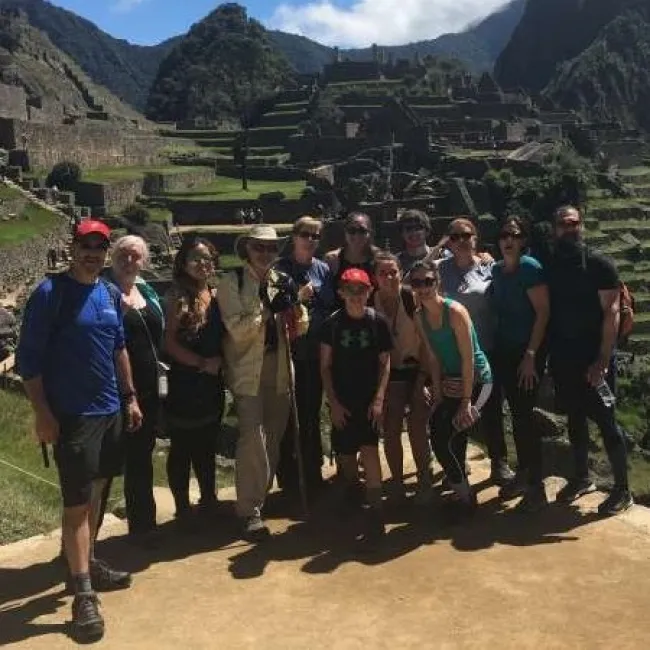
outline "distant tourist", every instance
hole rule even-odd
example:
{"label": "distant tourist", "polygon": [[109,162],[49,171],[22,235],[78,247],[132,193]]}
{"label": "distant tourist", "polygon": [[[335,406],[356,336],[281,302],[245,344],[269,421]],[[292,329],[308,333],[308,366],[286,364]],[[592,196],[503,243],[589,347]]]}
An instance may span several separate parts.
{"label": "distant tourist", "polygon": [[55,270],[57,267],[58,258],[58,254],[56,248],[52,247],[47,250],[47,266],[48,270]]}
{"label": "distant tourist", "polygon": [[[188,532],[195,531],[200,521],[196,515],[205,519],[217,513],[216,455],[217,439],[220,431],[225,401],[223,373],[223,323],[216,289],[210,285],[215,272],[216,251],[210,242],[198,237],[185,238],[174,261],[172,286],[166,296],[166,318],[164,348],[170,362],[168,378],[168,395],[165,401],[166,432],[171,442],[167,463],[168,482],[174,499],[176,520],[180,529]],[[200,494],[198,511],[193,510],[190,500],[190,472],[192,468],[198,483]]]}
{"label": "distant tourist", "polygon": [[427,246],[427,238],[431,229],[429,217],[423,212],[419,210],[407,210],[398,217],[398,229],[403,241],[404,247],[402,251],[398,253],[398,259],[403,276],[406,276],[416,262],[425,259],[438,259],[446,253],[450,255],[446,245],[448,240],[447,236],[443,237],[435,247]]}
{"label": "distant tourist", "polygon": [[443,296],[438,268],[432,262],[417,262],[411,272],[411,285],[422,306],[418,322],[427,353],[434,403],[431,435],[433,450],[445,473],[447,480],[455,495],[455,499],[450,502],[453,516],[472,515],[476,506],[476,496],[468,481],[466,466],[466,457],[468,434],[478,421],[492,391],[492,375],[487,357],[480,346],[478,338],[467,309],[459,303]]}
{"label": "distant tourist", "polygon": [[428,374],[428,366],[421,367],[421,340],[416,322],[416,301],[411,289],[401,285],[398,258],[391,253],[379,252],[375,258],[375,274],[377,290],[372,299],[373,306],[389,322],[393,345],[391,353],[390,378],[384,408],[384,450],[391,473],[391,495],[401,499],[405,494],[403,479],[404,466],[402,441],[403,423],[407,417],[409,441],[416,467],[418,483],[416,499],[425,505],[432,499],[431,452],[428,437],[428,423],[430,412],[425,385]]}
{"label": "distant tourist", "polygon": [[161,399],[166,396],[164,392],[166,375],[161,365],[161,352],[164,318],[159,298],[154,289],[143,280],[140,273],[149,261],[149,251],[146,243],[140,236],[128,235],[116,240],[111,254],[112,266],[107,278],[115,283],[122,293],[122,304],[127,347],[133,375],[134,384],[143,416],[142,426],[137,431],[125,438],[124,490],[129,537],[135,544],[148,545],[155,541],[156,521],[156,505],[153,492],[154,481],[152,456],[158,431],[161,425],[160,417]]}
{"label": "distant tourist", "polygon": [[[309,328],[305,335],[298,338],[292,343],[292,355],[295,371],[295,386],[303,463],[308,488],[313,491],[319,489],[323,484],[322,474],[323,454],[321,442],[321,409],[323,388],[319,373],[313,370],[319,367],[320,344],[319,331],[325,319],[333,310],[334,296],[331,272],[327,264],[315,257],[321,238],[323,227],[322,222],[310,216],[303,216],[294,223],[289,251],[277,262],[276,268],[290,276],[298,287],[298,300],[306,307],[309,319]],[[298,477],[292,437],[286,435],[283,441],[280,465],[278,469],[278,478],[283,488],[296,489]]]}
{"label": "distant tourist", "polygon": [[584,242],[584,223],[580,210],[570,205],[558,209],[554,217],[556,246],[547,271],[551,309],[549,332],[550,366],[561,403],[568,415],[569,434],[575,461],[574,475],[556,497],[558,501],[569,503],[597,489],[589,477],[588,457],[589,443],[588,417],[595,422],[601,433],[614,476],[614,488],[597,510],[603,515],[614,515],[626,510],[634,504],[628,482],[627,453],[623,432],[616,424],[615,398],[606,380],[618,334],[620,281],[614,263],[609,259],[589,249]]}
{"label": "distant tourist", "polygon": [[225,275],[220,282],[218,297],[226,329],[224,347],[228,384],[235,397],[239,431],[236,456],[237,515],[241,518],[244,538],[254,542],[262,541],[270,534],[262,518],[262,509],[277,469],[282,438],[287,427],[290,409],[290,376],[287,361],[287,315],[298,300],[289,278],[272,269],[284,241],[270,225],[254,225],[248,234],[239,237],[235,244],[235,252],[244,263],[243,268]]}
{"label": "distant tourist", "polygon": [[[369,216],[360,212],[353,212],[344,221],[345,242],[341,248],[328,252],[325,257],[325,261],[329,266],[332,272],[334,280],[334,288],[339,289],[340,279],[345,271],[349,268],[358,268],[363,270],[372,278],[374,267],[374,255],[378,249],[373,245],[372,236],[372,223]],[[342,298],[337,296],[337,306],[342,307],[343,303]]]}
{"label": "distant tourist", "polygon": [[68,273],[48,278],[39,284],[30,297],[25,310],[17,355],[18,369],[35,412],[36,432],[41,442],[53,444],[63,499],[63,539],[70,575],[69,582],[75,595],[72,607],[72,624],[75,635],[81,640],[95,640],[103,636],[104,625],[95,591],[130,586],[131,575],[117,571],[93,557],[104,484],[122,470],[122,409],[126,415],[126,427],[130,434],[140,428],[142,421],[124,338],[121,296],[112,286],[100,279],[110,242],[110,229],[102,222],[86,220],[76,229],[72,249],[72,264]]}
{"label": "distant tourist", "polygon": [[[468,218],[457,218],[450,224],[448,232],[448,243],[452,256],[439,262],[439,269],[442,293],[461,304],[468,310],[482,349],[489,357],[494,349],[494,316],[491,304],[491,289],[494,260],[485,261],[477,254],[478,234],[475,224]],[[482,436],[485,440],[491,462],[491,479],[496,485],[503,486],[513,480],[515,476],[508,464],[502,417],[502,399],[501,390],[495,387],[483,412],[480,429]]]}
{"label": "distant tourist", "polygon": [[499,236],[499,245],[503,259],[493,268],[493,306],[497,320],[493,366],[497,384],[503,388],[512,416],[513,434],[517,451],[518,467],[515,480],[500,489],[500,499],[512,499],[524,495],[517,507],[520,511],[531,512],[539,510],[547,504],[542,471],[542,445],[541,432],[534,424],[532,418],[540,382],[546,368],[546,330],[549,318],[549,300],[548,289],[541,264],[536,259],[525,254],[528,238],[523,221],[517,217],[510,217],[502,224]]}
{"label": "distant tourist", "polygon": [[382,513],[382,481],[378,444],[383,422],[383,416],[390,372],[391,333],[387,321],[374,310],[366,307],[373,287],[367,271],[353,267],[345,270],[341,276],[339,292],[344,303],[344,308],[334,313],[325,323],[321,332],[321,374],[330,410],[332,426],[331,441],[344,486],[344,496],[348,506],[360,502],[360,486],[358,474],[358,453],[364,470],[366,500],[368,507],[360,542],[372,549],[386,533]]}

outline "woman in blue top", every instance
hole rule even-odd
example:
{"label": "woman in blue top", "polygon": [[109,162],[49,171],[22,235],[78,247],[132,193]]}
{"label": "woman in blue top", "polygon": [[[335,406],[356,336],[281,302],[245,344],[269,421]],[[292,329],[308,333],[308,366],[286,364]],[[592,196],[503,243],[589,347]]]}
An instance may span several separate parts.
{"label": "woman in blue top", "polygon": [[[322,486],[323,482],[321,471],[323,456],[320,433],[320,417],[323,389],[319,373],[313,370],[320,367],[319,355],[320,351],[319,331],[322,324],[332,311],[335,297],[332,276],[329,266],[315,257],[322,235],[322,222],[310,216],[304,216],[295,221],[289,252],[278,260],[276,267],[291,277],[299,288],[298,295],[300,301],[307,309],[309,317],[309,328],[305,335],[297,338],[291,346],[296,378],[295,387],[303,463],[308,489],[315,490]],[[293,435],[285,435],[282,442],[280,463],[278,469],[278,480],[281,488],[297,488],[298,482],[297,465],[294,453]]]}
{"label": "woman in blue top", "polygon": [[524,254],[527,237],[523,221],[516,217],[509,217],[502,226],[499,237],[499,244],[503,259],[493,269],[493,307],[496,317],[496,329],[494,369],[498,385],[502,386],[512,414],[513,432],[519,464],[516,480],[500,489],[500,497],[506,500],[525,495],[518,508],[527,512],[537,511],[547,504],[542,472],[542,443],[538,429],[532,425],[531,418],[536,401],[539,380],[543,373],[546,361],[544,342],[549,315],[549,294],[541,265],[536,259]]}
{"label": "woman in blue top", "polygon": [[489,363],[479,344],[478,338],[467,309],[457,302],[443,296],[440,287],[440,277],[436,266],[428,262],[417,262],[410,273],[411,285],[422,305],[418,320],[420,334],[427,345],[423,346],[428,353],[427,360],[433,384],[433,395],[435,403],[431,432],[433,450],[442,466],[450,485],[458,497],[457,504],[465,511],[473,511],[476,504],[476,497],[469,485],[466,472],[467,431],[479,420],[481,410],[492,392],[492,377]]}

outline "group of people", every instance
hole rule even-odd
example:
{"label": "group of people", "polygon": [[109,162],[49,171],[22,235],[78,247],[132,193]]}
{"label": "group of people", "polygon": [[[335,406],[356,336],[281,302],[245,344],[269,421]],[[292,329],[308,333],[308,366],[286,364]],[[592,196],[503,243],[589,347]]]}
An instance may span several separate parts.
{"label": "group of people", "polygon": [[[301,463],[309,496],[327,487],[322,475],[321,408],[324,395],[330,409],[332,451],[336,459],[343,504],[362,513],[359,543],[373,549],[384,536],[383,496],[399,501],[405,497],[402,431],[405,418],[417,474],[415,502],[426,507],[433,500],[432,452],[443,467],[450,511],[461,519],[473,513],[477,503],[465,458],[470,433],[485,441],[491,463],[491,477],[504,501],[522,497],[516,508],[530,514],[546,506],[541,437],[531,420],[537,392],[548,363],[566,414],[576,470],[556,499],[566,504],[596,489],[588,476],[588,417],[599,426],[613,470],[615,486],[598,509],[604,516],[621,512],[633,504],[628,484],[625,441],[616,422],[611,377],[617,341],[620,283],[612,262],[583,245],[583,216],[575,207],[562,207],[554,216],[555,246],[539,260],[528,254],[526,223],[514,216],[503,221],[499,232],[500,262],[480,250],[474,221],[457,218],[437,246],[428,247],[429,217],[415,209],[402,213],[398,225],[405,246],[397,256],[373,246],[371,218],[354,212],[344,221],[344,246],[317,258],[324,225],[309,215],[296,220],[289,242],[279,236],[271,225],[257,224],[234,245],[243,267],[216,277],[217,252],[209,241],[196,237],[185,239],[174,261],[172,288],[162,300],[140,276],[148,261],[147,244],[138,236],[125,236],[112,245],[110,269],[105,269],[111,232],[101,221],[85,220],[76,227],[69,272],[45,278],[32,293],[25,309],[17,355],[18,368],[35,413],[35,430],[41,443],[53,445],[63,497],[63,546],[68,565],[74,629],[84,639],[100,638],[105,630],[95,591],[129,586],[131,577],[94,557],[94,545],[110,480],[124,468],[124,488],[130,540],[147,545],[156,534],[152,455],[157,435],[170,438],[167,471],[179,528],[190,531],[222,510],[217,497],[215,451],[228,388],[234,399],[239,431],[236,453],[236,509],[244,539],[259,543],[270,535],[263,518],[264,502],[276,476],[283,491],[297,488]],[[510,406],[517,457],[516,473],[508,464],[503,422],[503,398]],[[201,492],[197,506],[190,502],[190,474],[193,469]],[[391,478],[383,484],[379,448],[381,438]],[[300,445],[286,432],[297,429]]]}

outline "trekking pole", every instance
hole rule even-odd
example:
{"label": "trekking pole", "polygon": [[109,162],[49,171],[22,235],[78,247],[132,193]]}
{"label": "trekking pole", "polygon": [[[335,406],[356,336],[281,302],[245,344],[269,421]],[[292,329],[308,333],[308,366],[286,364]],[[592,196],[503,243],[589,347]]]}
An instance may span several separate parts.
{"label": "trekking pole", "polygon": [[284,327],[283,325],[286,353],[286,361],[289,375],[291,416],[294,442],[294,451],[296,458],[298,473],[298,480],[301,503],[305,517],[309,517],[309,511],[306,486],[302,448],[300,437],[300,429],[295,388],[295,372],[291,355],[291,343],[289,334],[288,325],[285,318]]}

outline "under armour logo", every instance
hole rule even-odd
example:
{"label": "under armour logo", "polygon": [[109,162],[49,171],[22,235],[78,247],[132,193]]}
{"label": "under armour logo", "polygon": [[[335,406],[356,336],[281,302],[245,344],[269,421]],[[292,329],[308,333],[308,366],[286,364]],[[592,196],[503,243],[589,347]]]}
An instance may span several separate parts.
{"label": "under armour logo", "polygon": [[353,331],[346,329],[342,331],[341,344],[343,348],[352,348],[365,349],[369,347],[371,343],[369,333],[367,330]]}

